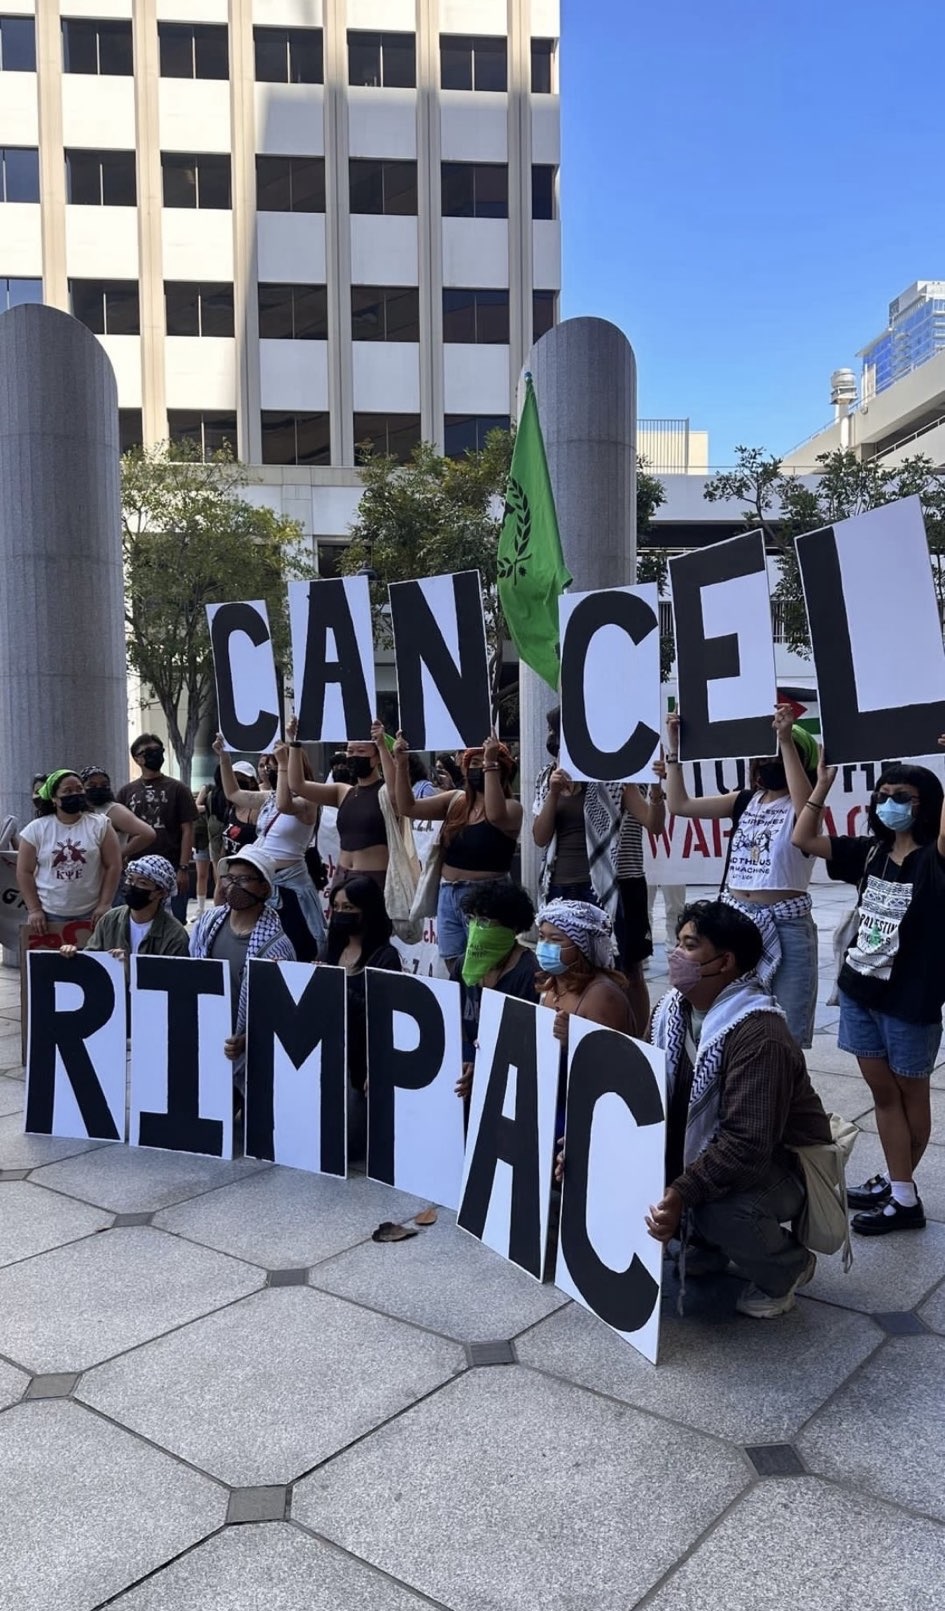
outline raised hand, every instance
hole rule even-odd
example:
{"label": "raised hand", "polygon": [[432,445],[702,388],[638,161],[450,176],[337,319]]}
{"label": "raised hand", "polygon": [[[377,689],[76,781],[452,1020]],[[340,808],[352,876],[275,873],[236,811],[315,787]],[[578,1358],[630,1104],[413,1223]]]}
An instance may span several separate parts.
{"label": "raised hand", "polygon": [[286,725],[286,738],[288,742],[293,743],[297,740],[298,728],[298,718],[296,714],[293,714]]}
{"label": "raised hand", "polygon": [[779,742],[787,741],[793,742],[791,730],[794,724],[794,710],[789,704],[781,704],[776,707],[772,725]]}
{"label": "raised hand", "polygon": [[226,752],[226,748],[224,738],[222,733],[218,732],[212,743],[211,747],[214,754],[221,758]]}
{"label": "raised hand", "polygon": [[483,765],[493,765],[497,763],[500,750],[500,742],[496,734],[493,731],[486,739],[482,747],[483,761]]}
{"label": "raised hand", "polygon": [[393,747],[393,755],[395,760],[409,755],[409,745],[402,731],[398,730]]}
{"label": "raised hand", "polygon": [[832,787],[837,775],[837,767],[826,765],[824,758],[824,751],[822,745],[819,750],[817,773],[818,784],[822,786],[825,794]]}

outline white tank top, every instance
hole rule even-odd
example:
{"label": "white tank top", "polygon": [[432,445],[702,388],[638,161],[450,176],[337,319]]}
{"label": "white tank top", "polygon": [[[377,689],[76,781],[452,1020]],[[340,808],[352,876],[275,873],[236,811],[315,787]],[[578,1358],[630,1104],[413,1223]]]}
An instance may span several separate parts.
{"label": "white tank top", "polygon": [[298,862],[311,842],[314,830],[312,825],[291,814],[280,812],[273,796],[269,797],[261,808],[256,824],[257,842],[275,862]]}
{"label": "white tank top", "polygon": [[794,807],[789,795],[762,805],[762,794],[757,791],[745,809],[733,833],[731,858],[726,887],[731,890],[807,891],[815,860],[792,845],[791,838],[795,823]]}

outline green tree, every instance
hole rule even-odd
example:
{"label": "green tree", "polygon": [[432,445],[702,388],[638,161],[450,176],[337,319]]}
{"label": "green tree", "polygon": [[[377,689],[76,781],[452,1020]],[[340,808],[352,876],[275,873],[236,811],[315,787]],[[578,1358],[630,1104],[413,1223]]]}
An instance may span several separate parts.
{"label": "green tree", "polygon": [[[638,582],[657,582],[661,601],[668,590],[668,560],[665,548],[658,545],[648,545],[645,540],[652,530],[653,517],[658,509],[666,500],[665,488],[660,480],[648,472],[646,458],[639,457],[637,463],[636,505],[637,513],[637,557],[636,578]],[[675,656],[674,636],[672,630],[660,636],[660,669],[662,682],[668,678]]]}
{"label": "green tree", "polygon": [[502,503],[511,457],[512,433],[498,430],[489,433],[483,448],[456,460],[440,455],[432,444],[420,443],[405,466],[392,457],[366,455],[360,468],[365,488],[351,530],[351,541],[340,562],[345,573],[371,572],[375,635],[379,646],[390,646],[391,637],[387,605],[387,585],[415,578],[477,569],[481,574],[494,703],[498,700],[505,628],[496,585],[497,546],[502,520]]}
{"label": "green tree", "polygon": [[201,724],[213,714],[215,697],[206,605],[235,598],[266,600],[277,663],[286,664],[290,653],[285,578],[315,574],[298,525],[267,508],[256,508],[239,496],[249,479],[245,467],[224,452],[203,463],[188,444],[172,444],[151,450],[133,449],[122,457],[123,542],[128,659],[130,667],[152,691],[164,715],[182,780],[189,785],[196,738]]}
{"label": "green tree", "polygon": [[779,459],[761,449],[738,446],[734,470],[719,473],[707,482],[704,495],[709,502],[732,498],[746,503],[743,516],[746,529],[761,529],[779,567],[774,596],[781,609],[785,640],[793,651],[806,656],[810,653],[809,631],[795,547],[795,537],[907,496],[917,495],[922,505],[941,620],[945,626],[945,478],[929,458],[920,454],[891,467],[877,460],[859,460],[850,450],[839,450],[818,456],[817,480],[809,486],[795,472],[785,472]]}

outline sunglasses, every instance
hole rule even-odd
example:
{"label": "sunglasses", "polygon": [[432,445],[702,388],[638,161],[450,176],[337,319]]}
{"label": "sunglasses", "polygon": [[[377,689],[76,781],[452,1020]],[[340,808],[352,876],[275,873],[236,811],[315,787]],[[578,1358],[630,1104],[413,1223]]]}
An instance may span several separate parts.
{"label": "sunglasses", "polygon": [[890,792],[881,792],[878,796],[878,800],[888,800],[900,805],[909,805],[918,804],[918,796],[907,791],[901,789]]}

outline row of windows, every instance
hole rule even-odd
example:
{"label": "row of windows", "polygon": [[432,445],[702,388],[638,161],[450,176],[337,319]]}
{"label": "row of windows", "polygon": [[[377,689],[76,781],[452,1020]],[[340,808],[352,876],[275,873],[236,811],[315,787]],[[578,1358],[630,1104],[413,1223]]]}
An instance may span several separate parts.
{"label": "row of windows", "polygon": [[[258,285],[259,338],[275,340],[328,340],[327,288],[323,285],[269,283]],[[234,299],[232,283],[164,282],[166,335],[196,337],[232,337],[234,333]],[[419,296],[417,288],[351,287],[351,328],[354,341],[420,342]],[[460,344],[509,344],[509,291],[486,289],[444,289],[443,294],[443,341]],[[69,285],[72,313],[98,335],[140,335],[139,295],[137,281],[70,280]],[[554,325],[556,292],[536,291],[533,297],[533,340]]]}
{"label": "row of windows", "polygon": [[[137,199],[135,152],[129,151],[71,149],[65,152],[67,201],[74,205],[135,206]],[[228,210],[232,204],[230,155],[162,153],[163,202],[168,208]],[[324,158],[257,156],[257,210],[265,212],[324,212],[326,207]],[[417,216],[417,162],[352,159],[349,164],[349,193],[351,214]],[[508,218],[508,167],[500,164],[442,163],[441,206],[444,217]],[[0,148],[0,201],[36,203],[40,200],[39,156],[36,148]],[[532,218],[539,220],[555,218],[556,169],[550,165],[532,165]]]}
{"label": "row of windows", "polygon": [[[62,20],[63,68],[66,73],[131,77],[134,69],[132,22],[67,18]],[[161,21],[158,26],[161,77],[226,81],[229,75],[228,26]],[[254,31],[255,79],[260,82],[323,84],[324,54],[322,29],[255,27]],[[416,88],[416,40],[410,33],[348,31],[348,82],[353,86]],[[505,37],[440,35],[441,85],[444,89],[506,92],[508,84],[507,41]],[[35,25],[33,17],[0,16],[0,71],[36,71]],[[531,40],[531,86],[534,94],[552,93],[554,44],[549,38]]]}
{"label": "row of windows", "polygon": [[[330,417],[327,412],[292,414],[279,411],[261,411],[262,462],[271,465],[330,465]],[[353,423],[359,458],[367,451],[392,454],[405,462],[421,439],[419,415],[354,414]],[[207,458],[227,445],[235,455],[237,446],[236,414],[170,410],[168,414],[168,432],[172,441],[189,440]],[[444,453],[454,459],[483,448],[490,430],[509,430],[509,416],[446,415],[444,423]],[[119,440],[122,453],[143,443],[142,410],[122,408],[119,412]]]}

